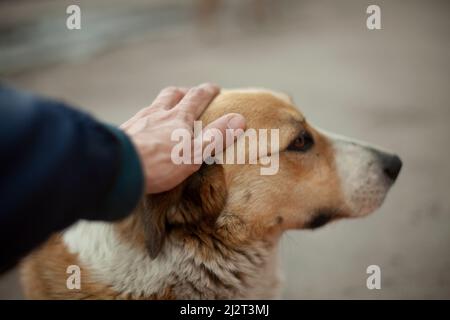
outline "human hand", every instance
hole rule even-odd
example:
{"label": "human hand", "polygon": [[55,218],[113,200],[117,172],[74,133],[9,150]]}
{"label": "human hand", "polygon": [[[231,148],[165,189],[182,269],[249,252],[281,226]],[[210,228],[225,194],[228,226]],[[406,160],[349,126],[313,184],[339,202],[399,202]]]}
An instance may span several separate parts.
{"label": "human hand", "polygon": [[[175,164],[171,158],[172,148],[178,143],[171,140],[172,132],[177,129],[185,129],[189,131],[194,141],[193,124],[221,90],[216,86],[211,84],[204,84],[190,89],[171,87],[163,89],[149,107],[143,109],[120,127],[131,137],[139,155],[145,176],[146,188],[146,193],[158,193],[172,189],[200,168],[201,164]],[[225,137],[225,129],[245,129],[245,120],[241,114],[226,114],[214,121],[204,128],[203,133],[212,128],[220,130]]]}

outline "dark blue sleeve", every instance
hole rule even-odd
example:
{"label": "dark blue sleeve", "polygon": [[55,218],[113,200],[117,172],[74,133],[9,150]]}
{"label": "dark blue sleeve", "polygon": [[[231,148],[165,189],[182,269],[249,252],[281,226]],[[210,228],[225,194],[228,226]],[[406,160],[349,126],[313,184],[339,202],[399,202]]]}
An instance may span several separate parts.
{"label": "dark blue sleeve", "polygon": [[98,220],[113,220],[123,218],[135,207],[143,193],[143,175],[138,156],[128,137],[119,129],[100,123],[88,115],[57,102],[13,90],[0,84],[0,272],[13,265],[28,252],[40,244],[52,233],[67,227],[79,219]]}

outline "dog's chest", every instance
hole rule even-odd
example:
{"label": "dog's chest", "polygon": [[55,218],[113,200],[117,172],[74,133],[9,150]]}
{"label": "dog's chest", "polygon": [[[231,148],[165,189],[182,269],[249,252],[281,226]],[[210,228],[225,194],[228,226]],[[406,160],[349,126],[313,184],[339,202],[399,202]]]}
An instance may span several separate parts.
{"label": "dog's chest", "polygon": [[[279,291],[278,262],[276,250],[261,252],[262,248],[255,248],[261,261],[257,265],[250,263],[248,259],[233,256],[233,262],[227,261],[213,260],[206,263],[176,245],[165,249],[165,253],[153,260],[144,252],[123,241],[116,233],[112,225],[107,223],[82,221],[66,231],[64,235],[64,241],[70,252],[78,254],[82,269],[87,269],[92,281],[107,285],[116,291],[125,295],[138,298],[153,297],[187,299],[195,298],[206,299],[235,299],[240,298],[249,299],[274,298],[278,297]],[[245,256],[250,256],[250,261],[255,261],[251,256],[253,252],[246,252]]]}

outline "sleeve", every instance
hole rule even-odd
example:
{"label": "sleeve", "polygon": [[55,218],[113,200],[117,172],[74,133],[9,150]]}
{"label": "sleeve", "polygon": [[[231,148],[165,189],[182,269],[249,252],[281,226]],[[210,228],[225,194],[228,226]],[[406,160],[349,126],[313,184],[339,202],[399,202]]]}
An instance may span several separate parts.
{"label": "sleeve", "polygon": [[144,182],[140,161],[136,151],[127,135],[117,128],[100,123],[88,115],[61,103],[37,97],[30,94],[16,91],[0,84],[0,271],[5,270],[16,263],[21,257],[40,244],[52,233],[63,229],[80,219],[95,220],[114,220],[123,218],[132,211],[143,194]]}

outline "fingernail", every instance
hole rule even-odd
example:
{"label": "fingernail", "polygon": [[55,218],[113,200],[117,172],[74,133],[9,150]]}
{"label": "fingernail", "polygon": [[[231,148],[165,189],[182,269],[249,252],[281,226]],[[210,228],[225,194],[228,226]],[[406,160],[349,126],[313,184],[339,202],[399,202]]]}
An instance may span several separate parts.
{"label": "fingernail", "polygon": [[234,115],[228,120],[227,127],[230,129],[245,129],[245,119],[242,115],[238,114],[237,114],[235,115]]}

